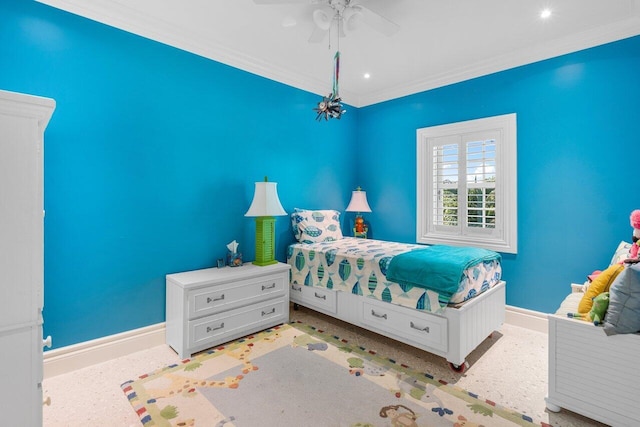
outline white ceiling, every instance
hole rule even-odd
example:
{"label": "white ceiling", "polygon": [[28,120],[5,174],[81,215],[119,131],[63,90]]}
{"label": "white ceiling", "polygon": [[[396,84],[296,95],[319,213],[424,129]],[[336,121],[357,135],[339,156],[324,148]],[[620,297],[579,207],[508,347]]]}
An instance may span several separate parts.
{"label": "white ceiling", "polygon": [[[339,40],[341,59],[339,84],[343,102],[357,107],[364,106],[617,40],[640,34],[640,0],[352,0],[399,24],[400,30],[389,38],[364,24]],[[333,58],[339,42],[335,31],[321,43],[309,43],[308,39],[314,28],[312,14],[320,0],[300,0],[296,3],[261,5],[249,0],[37,0],[44,3],[286,84],[321,95],[328,95],[332,91]],[[546,6],[552,10],[551,18],[543,21],[538,15]],[[292,26],[283,26],[285,18],[297,22]],[[364,73],[371,73],[371,79],[363,79]]]}

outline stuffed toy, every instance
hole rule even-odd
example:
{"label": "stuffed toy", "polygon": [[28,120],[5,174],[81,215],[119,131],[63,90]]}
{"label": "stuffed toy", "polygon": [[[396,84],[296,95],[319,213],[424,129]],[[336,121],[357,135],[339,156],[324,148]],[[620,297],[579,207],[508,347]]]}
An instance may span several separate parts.
{"label": "stuffed toy", "polygon": [[605,316],[609,303],[609,292],[603,292],[596,296],[593,300],[593,304],[591,310],[587,313],[568,313],[568,317],[574,318],[587,321],[592,322],[597,326],[603,323]]}
{"label": "stuffed toy", "polygon": [[638,255],[640,247],[640,240],[639,242],[640,236],[640,210],[634,210],[630,216],[630,223],[633,229],[632,239],[633,243],[630,250],[630,258],[634,259],[638,258]]}

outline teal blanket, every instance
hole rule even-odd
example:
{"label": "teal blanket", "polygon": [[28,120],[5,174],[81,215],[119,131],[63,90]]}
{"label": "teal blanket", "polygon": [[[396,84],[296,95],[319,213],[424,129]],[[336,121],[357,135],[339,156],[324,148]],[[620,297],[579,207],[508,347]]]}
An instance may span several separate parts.
{"label": "teal blanket", "polygon": [[432,290],[436,292],[447,301],[452,297],[457,291],[465,270],[478,263],[486,261],[500,260],[501,256],[496,252],[480,248],[466,247],[458,247],[443,245],[434,245],[404,253],[395,256],[391,259],[386,276],[387,280],[401,284]]}

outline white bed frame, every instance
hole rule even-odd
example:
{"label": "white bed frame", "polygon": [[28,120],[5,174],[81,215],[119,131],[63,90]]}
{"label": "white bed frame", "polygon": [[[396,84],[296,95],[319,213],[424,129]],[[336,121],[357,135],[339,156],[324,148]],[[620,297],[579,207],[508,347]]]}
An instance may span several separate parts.
{"label": "white bed frame", "polygon": [[607,336],[602,327],[596,327],[591,323],[569,318],[565,315],[555,314],[548,316],[549,359],[547,409],[553,412],[557,412],[564,408],[612,426],[640,426],[640,371],[638,367],[640,356],[640,334],[626,334]]}
{"label": "white bed frame", "polygon": [[463,371],[466,366],[466,357],[489,335],[500,328],[504,321],[505,313],[505,282],[502,281],[489,290],[466,302],[458,308],[447,307],[442,314],[434,314],[348,293],[320,287],[305,286],[295,283],[290,283],[290,300],[298,304],[437,355],[444,357],[455,371]]}

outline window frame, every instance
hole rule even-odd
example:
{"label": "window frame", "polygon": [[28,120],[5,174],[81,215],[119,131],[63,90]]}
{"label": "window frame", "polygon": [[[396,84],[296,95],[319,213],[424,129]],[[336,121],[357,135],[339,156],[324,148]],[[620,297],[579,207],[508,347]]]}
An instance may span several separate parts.
{"label": "window frame", "polygon": [[[445,244],[457,246],[475,246],[507,253],[517,254],[517,117],[515,113],[416,129],[417,166],[416,241],[423,244]],[[461,205],[460,198],[466,198],[467,142],[495,140],[495,228],[466,226],[469,210],[466,199]],[[434,147],[442,147],[446,145],[457,145],[458,178],[457,182],[458,212],[458,220],[455,226],[435,224],[434,205],[436,186],[433,179],[434,173]]]}

